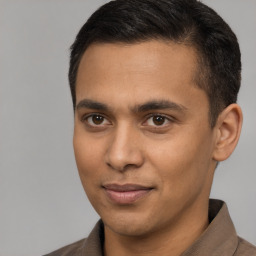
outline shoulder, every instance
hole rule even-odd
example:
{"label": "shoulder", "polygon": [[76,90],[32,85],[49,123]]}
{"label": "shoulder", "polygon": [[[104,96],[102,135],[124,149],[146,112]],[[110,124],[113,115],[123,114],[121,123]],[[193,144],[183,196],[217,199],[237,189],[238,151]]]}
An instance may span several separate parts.
{"label": "shoulder", "polygon": [[61,248],[55,251],[45,255],[43,256],[74,256],[89,255],[87,256],[95,255],[102,256],[103,254],[104,229],[104,227],[103,223],[100,219],[96,224],[93,229],[90,233],[88,237],[71,244]]}
{"label": "shoulder", "polygon": [[45,255],[43,256],[66,256],[70,255],[75,256],[81,255],[81,252],[83,248],[86,241],[86,239],[81,239],[83,240],[80,240],[71,244],[61,248],[55,251]]}
{"label": "shoulder", "polygon": [[235,256],[256,256],[256,247],[247,241],[242,238],[238,237],[238,246],[236,251],[234,255]]}

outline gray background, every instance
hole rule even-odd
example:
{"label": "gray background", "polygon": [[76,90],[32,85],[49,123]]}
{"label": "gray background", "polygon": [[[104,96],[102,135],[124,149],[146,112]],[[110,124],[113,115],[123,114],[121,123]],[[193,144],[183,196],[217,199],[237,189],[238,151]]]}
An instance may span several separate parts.
{"label": "gray background", "polygon": [[[82,238],[86,236],[98,218],[87,200],[79,180],[74,159],[72,145],[72,131],[73,121],[72,106],[67,79],[69,47],[82,24],[97,7],[107,1],[99,0],[0,0],[0,256],[25,256],[40,255]],[[256,189],[255,184],[256,172],[254,164],[256,155],[256,103],[255,99],[256,89],[256,0],[205,0],[204,2],[213,7],[231,26],[238,36],[243,56],[243,80],[239,100],[244,112],[244,125],[242,135],[238,146],[232,157],[218,167],[213,185],[212,196],[226,201],[239,234],[253,243],[256,243],[256,226],[255,222],[256,210]]]}

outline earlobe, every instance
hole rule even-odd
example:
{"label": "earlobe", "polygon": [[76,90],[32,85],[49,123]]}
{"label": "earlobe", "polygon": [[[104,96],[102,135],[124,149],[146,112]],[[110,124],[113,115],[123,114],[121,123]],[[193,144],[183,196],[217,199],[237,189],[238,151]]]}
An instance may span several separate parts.
{"label": "earlobe", "polygon": [[231,155],[235,148],[238,142],[240,136],[243,118],[242,112],[240,106],[237,104],[231,104],[222,111],[219,116],[216,124],[215,129],[217,129],[217,133],[215,146],[213,154],[213,159],[217,161],[221,161],[225,160]]}

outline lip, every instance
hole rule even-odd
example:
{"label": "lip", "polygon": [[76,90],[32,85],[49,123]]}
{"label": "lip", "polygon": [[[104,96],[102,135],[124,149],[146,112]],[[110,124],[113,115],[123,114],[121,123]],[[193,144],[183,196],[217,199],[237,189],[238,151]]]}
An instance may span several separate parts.
{"label": "lip", "polygon": [[143,185],[133,184],[125,184],[121,185],[117,184],[107,184],[103,186],[103,187],[108,198],[114,203],[123,205],[135,203],[137,201],[143,198],[149,194],[153,188],[144,186]]}

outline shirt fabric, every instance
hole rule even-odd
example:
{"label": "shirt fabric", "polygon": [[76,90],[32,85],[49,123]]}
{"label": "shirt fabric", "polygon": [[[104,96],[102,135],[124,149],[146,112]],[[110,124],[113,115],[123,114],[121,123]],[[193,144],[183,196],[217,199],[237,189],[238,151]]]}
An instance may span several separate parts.
{"label": "shirt fabric", "polygon": [[[256,256],[256,247],[243,239],[237,236],[234,226],[231,219],[226,205],[223,201],[210,199],[209,208],[209,225],[203,233],[181,256]],[[101,219],[96,225],[88,237],[65,247],[44,256],[103,256],[104,232],[104,226]]]}

